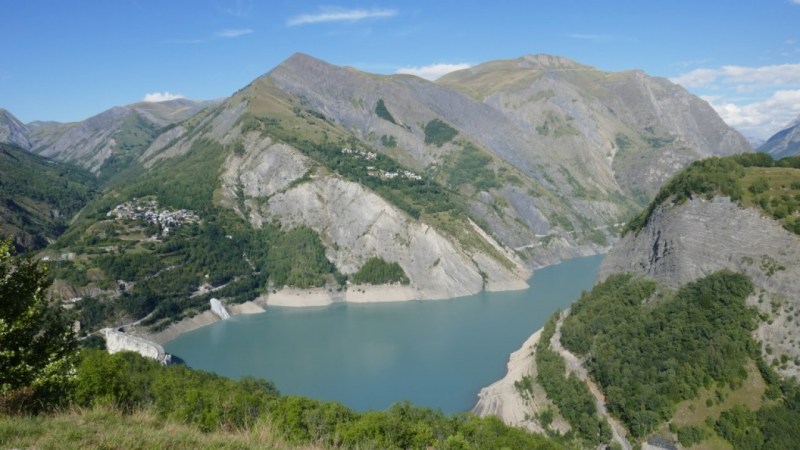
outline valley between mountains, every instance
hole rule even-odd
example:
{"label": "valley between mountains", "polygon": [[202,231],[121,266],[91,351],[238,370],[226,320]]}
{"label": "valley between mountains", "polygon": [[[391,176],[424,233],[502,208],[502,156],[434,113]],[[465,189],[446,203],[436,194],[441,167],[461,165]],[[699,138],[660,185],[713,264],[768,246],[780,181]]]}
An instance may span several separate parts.
{"label": "valley between mountains", "polygon": [[798,420],[800,345],[798,274],[800,257],[800,166],[796,152],[796,123],[786,128],[753,154],[749,143],[717,115],[710,105],[672,82],[637,71],[609,73],[558,56],[538,55],[492,61],[448,74],[434,82],[408,75],[375,75],[296,54],[227,98],[200,102],[183,99],[115,107],[79,123],[23,122],[0,109],[0,229],[19,251],[49,263],[50,296],[65,305],[82,338],[106,327],[122,328],[161,342],[219,319],[207,309],[211,299],[220,299],[236,314],[257,313],[270,306],[318,306],[341,302],[437,300],[490,291],[525,290],[533,270],[571,258],[606,253],[595,288],[550,321],[511,356],[507,377],[481,391],[475,414],[499,416],[508,424],[555,436],[580,447],[654,445],[677,441],[686,447],[724,441],[737,447],[757,433],[761,448],[777,448],[797,436],[776,432],[773,425]]}
{"label": "valley between mountains", "polygon": [[[259,298],[262,303],[292,304],[292,289],[311,291],[317,304],[353,299],[370,285],[394,284],[392,299],[450,298],[486,290],[521,289],[533,269],[571,257],[605,252],[634,212],[642,208],[666,179],[693,160],[749,150],[742,135],[725,125],[708,105],[672,83],[637,72],[606,73],[560,57],[540,55],[491,62],[449,75],[434,83],[411,76],[379,76],[333,65],[298,53],[229,98],[210,102],[179,100],[118,107],[76,124],[7,121],[6,144],[85,169],[99,181],[81,213],[68,220],[68,229],[22,229],[17,245],[55,261],[53,295],[65,301],[74,300],[88,328],[140,319],[155,332],[205,309],[212,294],[235,303]],[[200,219],[191,223],[165,222],[139,215],[112,217],[109,212],[123,205],[170,215],[186,210]],[[285,250],[303,240],[302,250]]]}

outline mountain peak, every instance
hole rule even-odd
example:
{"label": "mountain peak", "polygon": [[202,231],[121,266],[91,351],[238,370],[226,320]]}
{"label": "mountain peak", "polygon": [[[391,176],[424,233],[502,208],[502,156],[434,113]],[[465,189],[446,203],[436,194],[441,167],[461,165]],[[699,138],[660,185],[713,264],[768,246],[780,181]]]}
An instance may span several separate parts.
{"label": "mountain peak", "polygon": [[307,54],[299,52],[292,55],[269,72],[271,73],[277,70],[300,70],[324,67],[330,67],[331,64]]}
{"label": "mountain peak", "polygon": [[560,56],[545,54],[535,54],[533,55],[525,55],[518,59],[518,63],[521,68],[532,68],[565,69],[588,68],[590,67],[576,62],[568,58]]}

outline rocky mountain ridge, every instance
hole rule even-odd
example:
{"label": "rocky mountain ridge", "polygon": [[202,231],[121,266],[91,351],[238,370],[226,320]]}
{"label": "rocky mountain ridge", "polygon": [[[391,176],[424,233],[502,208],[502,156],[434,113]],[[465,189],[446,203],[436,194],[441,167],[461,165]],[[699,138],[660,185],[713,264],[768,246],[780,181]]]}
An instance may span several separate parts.
{"label": "rocky mountain ridge", "polygon": [[772,136],[758,148],[758,151],[764,152],[770,154],[773,158],[778,159],[789,156],[800,154],[800,116],[783,129]]}
{"label": "rocky mountain ridge", "polygon": [[[610,423],[613,439],[625,449],[638,442],[679,442],[685,446],[720,437],[738,446],[744,439],[721,425],[741,408],[760,417],[768,411],[777,416],[792,417],[800,365],[800,326],[795,319],[800,308],[800,228],[794,226],[800,218],[800,161],[797,157],[775,161],[763,154],[748,154],[695,162],[664,185],[653,203],[629,225],[625,235],[613,246],[598,269],[597,286],[574,303],[570,311],[554,317],[511,356],[505,378],[481,390],[474,413],[499,416],[507,423],[537,431],[561,427],[563,418],[574,416],[576,404],[557,400],[567,383],[555,390],[545,389],[550,380],[537,377],[558,353],[557,364],[585,384],[597,413]],[[730,384],[722,388],[691,372],[701,365],[681,355],[698,354],[704,365],[715,358],[736,366]],[[786,441],[786,430],[767,414],[749,426],[761,429],[754,442]],[[644,406],[640,417],[630,406],[642,387],[620,388],[632,382],[657,386],[651,399],[653,405],[674,403],[670,408]],[[634,364],[642,370],[632,377],[626,364]],[[581,433],[580,421],[571,420],[570,425]],[[538,342],[541,334],[550,335],[549,342]],[[549,360],[538,356],[543,352],[552,352]],[[710,344],[715,338],[726,345]],[[674,369],[682,364],[691,369]],[[720,365],[710,364],[712,372]]]}
{"label": "rocky mountain ridge", "polygon": [[[204,108],[217,102],[199,102],[186,99],[178,99],[162,102],[141,102],[125,106],[117,106],[82,121],[71,123],[47,122],[36,121],[25,126],[4,110],[0,112],[0,140],[11,142],[34,153],[62,162],[78,165],[98,175],[107,175],[101,172],[105,165],[106,172],[124,170],[133,159],[130,154],[137,156],[159,134],[161,129],[185,120]],[[113,165],[114,159],[120,160]]]}

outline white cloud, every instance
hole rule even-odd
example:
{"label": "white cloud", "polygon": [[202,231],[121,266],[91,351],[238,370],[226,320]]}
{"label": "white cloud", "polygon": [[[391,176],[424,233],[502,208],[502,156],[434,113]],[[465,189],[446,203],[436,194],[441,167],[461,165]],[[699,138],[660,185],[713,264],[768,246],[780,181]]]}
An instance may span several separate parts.
{"label": "white cloud", "polygon": [[750,67],[730,65],[715,69],[697,69],[670,79],[674,82],[688,88],[697,87],[707,87],[716,82],[731,85],[736,85],[738,90],[748,90],[747,85],[754,86],[800,84],[800,64],[783,64],[757,67]]}
{"label": "white cloud", "polygon": [[738,105],[719,96],[702,96],[717,112],[727,124],[737,129],[747,136],[766,139],[783,128],[797,118],[800,114],[800,89],[796,90],[780,90],[775,92],[768,98],[741,105]]}
{"label": "white cloud", "polygon": [[396,10],[384,9],[374,9],[370,10],[360,9],[352,9],[348,10],[340,9],[323,9],[320,13],[312,14],[303,14],[290,18],[287,22],[287,26],[292,26],[332,22],[355,22],[368,19],[379,18],[387,18],[396,16],[398,12]]}
{"label": "white cloud", "polygon": [[160,102],[178,99],[184,98],[184,96],[180,94],[174,94],[164,91],[166,92],[162,92],[146,93],[142,101],[147,102]]}
{"label": "white cloud", "polygon": [[234,38],[253,33],[253,29],[225,29],[214,33],[214,37],[229,38]]}
{"label": "white cloud", "polygon": [[800,5],[800,0],[790,0],[790,2],[796,4]]}
{"label": "white cloud", "polygon": [[409,74],[430,80],[434,80],[448,73],[455,71],[469,68],[472,65],[464,63],[459,64],[433,64],[425,66],[407,67],[402,67],[397,69],[396,73],[401,74]]}

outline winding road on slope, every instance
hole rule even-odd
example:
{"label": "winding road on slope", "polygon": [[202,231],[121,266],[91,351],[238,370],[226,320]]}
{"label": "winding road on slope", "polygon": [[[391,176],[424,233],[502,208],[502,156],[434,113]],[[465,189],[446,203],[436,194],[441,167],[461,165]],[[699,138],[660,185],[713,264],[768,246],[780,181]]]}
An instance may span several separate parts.
{"label": "winding road on slope", "polygon": [[560,354],[565,361],[566,367],[568,373],[575,373],[578,378],[586,383],[595,399],[595,405],[601,417],[605,418],[610,425],[612,430],[612,438],[625,450],[632,450],[632,445],[626,440],[627,432],[624,426],[608,413],[604,394],[589,376],[587,370],[583,367],[582,362],[577,356],[562,346],[560,341],[561,335],[561,327],[565,318],[568,314],[568,311],[562,312],[556,325],[556,329],[554,334],[550,341],[551,349]]}

